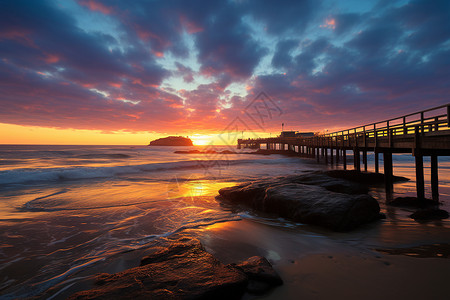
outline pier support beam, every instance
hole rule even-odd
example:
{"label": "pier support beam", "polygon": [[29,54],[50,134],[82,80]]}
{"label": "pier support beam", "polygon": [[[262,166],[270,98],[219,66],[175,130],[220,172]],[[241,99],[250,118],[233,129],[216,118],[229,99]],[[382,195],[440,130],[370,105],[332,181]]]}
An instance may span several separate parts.
{"label": "pier support beam", "polygon": [[344,170],[347,170],[347,162],[346,155],[346,151],[344,148],[342,153],[343,161],[343,166]]}
{"label": "pier support beam", "polygon": [[439,184],[438,177],[438,160],[437,155],[431,155],[431,183],[432,197],[433,201],[439,202],[439,195],[438,188]]}
{"label": "pier support beam", "polygon": [[379,154],[377,150],[374,151],[375,167],[375,173],[379,173],[379,157],[378,153]]}
{"label": "pier support beam", "polygon": [[361,171],[360,156],[360,152],[359,148],[354,148],[354,169],[358,171],[359,172]]}
{"label": "pier support beam", "polygon": [[330,148],[330,164],[333,165],[334,163],[333,152],[333,148]]}
{"label": "pier support beam", "polygon": [[416,178],[416,182],[417,198],[420,200],[424,200],[425,198],[424,183],[424,177],[423,160],[423,156],[419,153],[415,153],[415,158]]}
{"label": "pier support beam", "polygon": [[367,151],[365,150],[363,150],[363,158],[364,170],[366,173],[368,169],[367,158]]}
{"label": "pier support beam", "polygon": [[324,148],[325,156],[325,163],[328,164],[328,149],[326,148]]}
{"label": "pier support beam", "polygon": [[384,168],[385,182],[386,198],[387,202],[392,200],[393,186],[393,170],[392,157],[392,153],[387,152],[383,152]]}
{"label": "pier support beam", "polygon": [[437,155],[431,155],[431,193],[433,200],[434,201],[439,202],[439,187],[438,168],[438,164]]}

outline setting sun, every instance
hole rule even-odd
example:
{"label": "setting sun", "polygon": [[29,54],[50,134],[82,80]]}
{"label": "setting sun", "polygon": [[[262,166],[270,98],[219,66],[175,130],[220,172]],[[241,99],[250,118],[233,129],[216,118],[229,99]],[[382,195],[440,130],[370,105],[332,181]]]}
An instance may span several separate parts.
{"label": "setting sun", "polygon": [[192,139],[193,144],[197,146],[206,145],[210,144],[212,142],[212,138],[211,137],[207,135],[202,135],[196,134],[191,136],[190,137],[191,141]]}

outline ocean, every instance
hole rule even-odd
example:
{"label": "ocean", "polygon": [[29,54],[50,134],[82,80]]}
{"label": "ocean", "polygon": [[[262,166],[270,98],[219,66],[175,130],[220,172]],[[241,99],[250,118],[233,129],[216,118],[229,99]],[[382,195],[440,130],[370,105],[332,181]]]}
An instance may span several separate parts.
{"label": "ocean", "polygon": [[[6,299],[34,297],[53,299],[64,298],[82,287],[86,279],[93,274],[101,272],[116,272],[135,265],[141,255],[164,240],[182,236],[199,238],[208,250],[228,262],[245,255],[264,255],[283,271],[282,260],[287,257],[294,257],[299,250],[304,255],[345,247],[368,249],[384,246],[407,246],[450,242],[450,224],[448,220],[419,223],[409,218],[411,210],[386,207],[383,187],[373,187],[370,192],[380,203],[382,210],[387,216],[385,220],[365,226],[353,233],[335,233],[271,216],[224,206],[214,199],[220,188],[259,178],[298,174],[308,170],[323,170],[342,167],[319,165],[312,159],[274,155],[250,155],[248,149],[238,150],[225,146],[161,147],[135,146],[55,146],[33,145],[0,145],[0,297]],[[409,155],[394,155],[394,174],[412,179],[408,182],[395,184],[394,191],[396,196],[415,196],[414,158]],[[450,211],[450,159],[439,157],[439,167],[441,208]],[[241,151],[240,154],[175,154],[175,150],[205,149]],[[430,197],[429,174],[429,161],[425,159],[426,193]],[[289,235],[289,238],[270,241],[263,234],[269,231],[275,236]],[[240,227],[245,232],[251,232],[249,237],[230,232]],[[373,169],[373,156],[369,155],[369,171]],[[349,169],[353,168],[349,151]],[[228,251],[238,248],[234,255]]]}

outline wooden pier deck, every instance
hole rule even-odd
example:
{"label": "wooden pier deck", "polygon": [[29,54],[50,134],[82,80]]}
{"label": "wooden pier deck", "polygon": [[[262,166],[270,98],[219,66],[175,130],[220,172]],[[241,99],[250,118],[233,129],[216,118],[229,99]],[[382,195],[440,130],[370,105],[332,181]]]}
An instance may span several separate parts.
{"label": "wooden pier deck", "polygon": [[266,150],[279,150],[310,157],[327,164],[342,164],[344,169],[347,169],[347,150],[353,151],[353,162],[355,170],[360,171],[363,164],[363,170],[367,172],[367,152],[373,152],[375,159],[374,172],[379,173],[379,154],[383,154],[386,193],[388,201],[392,196],[393,186],[393,168],[392,153],[411,153],[415,158],[416,187],[418,199],[425,199],[423,156],[430,156],[431,166],[431,179],[432,197],[434,201],[439,201],[438,185],[438,156],[450,156],[450,103],[444,105],[386,120],[356,127],[336,132],[318,135],[311,137],[282,137],[251,139],[238,139],[238,148],[245,147],[261,149],[261,145],[265,145]]}

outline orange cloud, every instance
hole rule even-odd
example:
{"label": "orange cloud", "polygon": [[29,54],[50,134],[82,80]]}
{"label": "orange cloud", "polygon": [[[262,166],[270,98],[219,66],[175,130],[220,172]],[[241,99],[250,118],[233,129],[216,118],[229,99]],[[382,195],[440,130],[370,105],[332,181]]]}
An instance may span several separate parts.
{"label": "orange cloud", "polygon": [[164,57],[164,53],[159,51],[153,51],[153,54],[158,57]]}
{"label": "orange cloud", "polygon": [[197,25],[193,22],[189,20],[184,16],[180,16],[180,22],[189,34],[192,34],[204,31],[204,28],[201,27]]}
{"label": "orange cloud", "polygon": [[120,83],[110,82],[109,85],[116,88],[121,88],[122,84],[123,83]]}
{"label": "orange cloud", "polygon": [[108,7],[101,3],[97,2],[93,0],[80,0],[79,3],[84,6],[88,8],[93,11],[98,11],[104,14],[111,14],[112,12],[112,8]]}
{"label": "orange cloud", "polygon": [[327,19],[325,20],[325,24],[320,25],[319,27],[324,28],[335,29],[336,27],[336,20],[333,18],[329,19]]}
{"label": "orange cloud", "polygon": [[45,58],[45,62],[48,63],[56,63],[61,59],[57,56],[58,55],[50,54]]}

